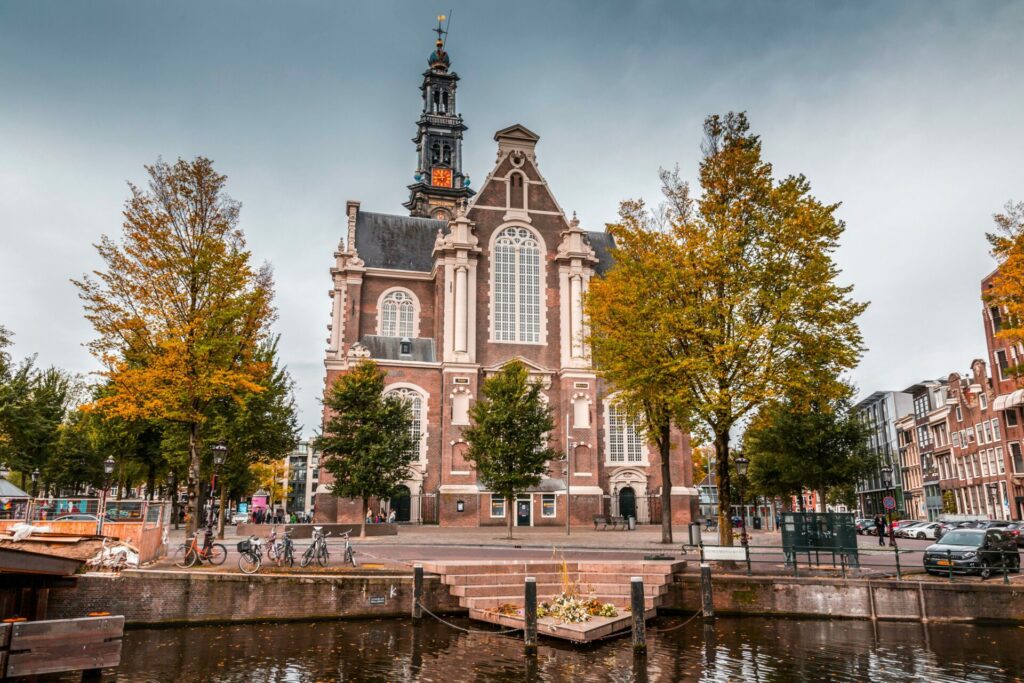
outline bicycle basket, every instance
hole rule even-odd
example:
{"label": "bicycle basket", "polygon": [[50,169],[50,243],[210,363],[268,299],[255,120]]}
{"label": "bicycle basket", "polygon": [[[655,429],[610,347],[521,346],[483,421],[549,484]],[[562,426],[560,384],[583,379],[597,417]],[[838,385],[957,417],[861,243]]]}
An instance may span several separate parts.
{"label": "bicycle basket", "polygon": [[248,552],[252,550],[252,545],[249,538],[238,543],[237,546],[238,551],[243,553]]}

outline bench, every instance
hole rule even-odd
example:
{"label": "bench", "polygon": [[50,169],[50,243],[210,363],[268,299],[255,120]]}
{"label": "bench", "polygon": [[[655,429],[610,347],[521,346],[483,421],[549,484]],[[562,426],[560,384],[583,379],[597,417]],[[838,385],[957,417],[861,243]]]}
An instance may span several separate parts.
{"label": "bench", "polygon": [[98,680],[102,668],[116,666],[120,664],[124,620],[124,616],[110,616],[9,623],[0,624],[0,678],[72,671],[85,671],[84,680]]}
{"label": "bench", "polygon": [[621,516],[612,516],[594,515],[593,520],[596,531],[600,523],[602,531],[610,526],[614,529],[621,527],[621,530],[626,530],[628,527],[626,518]]}

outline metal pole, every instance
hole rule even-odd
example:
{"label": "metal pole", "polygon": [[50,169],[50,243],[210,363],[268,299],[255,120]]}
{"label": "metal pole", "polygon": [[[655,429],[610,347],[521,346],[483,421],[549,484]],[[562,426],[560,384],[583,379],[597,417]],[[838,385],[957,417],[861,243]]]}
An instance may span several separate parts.
{"label": "metal pole", "polygon": [[896,565],[897,580],[902,580],[901,569],[899,555],[899,550],[897,546],[894,549]]}
{"label": "metal pole", "polygon": [[566,480],[566,499],[565,503],[566,525],[566,536],[570,535],[570,521],[571,481],[571,467],[572,439],[569,432],[570,426],[570,416],[567,412],[566,417],[566,442],[567,446],[566,455],[566,470],[565,474]]}
{"label": "metal pole", "polygon": [[524,614],[525,625],[524,632],[524,643],[526,652],[531,653],[536,652],[537,648],[538,635],[537,628],[537,596],[536,577],[525,577],[524,592],[525,601]]}
{"label": "metal pole", "polygon": [[642,577],[631,577],[631,595],[632,625],[633,648],[635,652],[640,651],[646,651],[645,620],[644,590]]}
{"label": "metal pole", "polygon": [[414,586],[412,612],[412,619],[420,619],[422,615],[421,601],[423,592],[423,574],[424,572],[422,564],[416,564],[414,567]]}
{"label": "metal pole", "polygon": [[706,621],[714,620],[713,595],[711,577],[711,568],[709,564],[702,562],[700,568],[702,605],[703,619]]}
{"label": "metal pole", "polygon": [[97,511],[97,535],[101,536],[103,533],[104,511],[107,491],[107,484],[105,479],[99,503],[99,508]]}

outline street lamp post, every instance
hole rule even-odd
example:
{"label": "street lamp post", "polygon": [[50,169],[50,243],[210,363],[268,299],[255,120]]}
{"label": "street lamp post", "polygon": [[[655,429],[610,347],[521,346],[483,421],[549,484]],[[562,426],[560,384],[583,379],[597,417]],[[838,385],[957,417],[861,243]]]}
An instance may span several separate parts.
{"label": "street lamp post", "polygon": [[[889,465],[885,465],[881,470],[883,487],[888,494],[893,484],[893,468]],[[895,534],[892,528],[892,510],[887,507],[886,512],[888,520],[887,528],[889,535],[889,545],[893,547],[897,546]]]}
{"label": "street lamp post", "polygon": [[991,518],[994,519],[996,518],[996,497],[998,490],[998,485],[995,483],[988,483],[987,487],[989,494],[990,503],[991,509]]}
{"label": "street lamp post", "polygon": [[179,529],[178,512],[177,508],[178,504],[178,498],[177,481],[175,473],[171,470],[167,476],[167,483],[171,505],[171,515],[175,530]]}
{"label": "street lamp post", "polygon": [[735,461],[737,472],[739,476],[741,519],[741,544],[744,546],[748,545],[748,540],[746,522],[746,514],[744,496],[744,481],[749,463],[748,459],[741,455]]}
{"label": "street lamp post", "polygon": [[105,515],[106,500],[110,479],[115,467],[115,462],[113,458],[109,456],[103,462],[104,475],[103,486],[100,499],[99,508],[97,511],[97,535],[102,535]]}
{"label": "street lamp post", "polygon": [[566,418],[566,441],[567,447],[565,460],[566,464],[565,469],[566,497],[565,505],[566,525],[566,534],[568,537],[571,533],[570,529],[571,519],[570,513],[571,509],[570,505],[571,495],[571,456],[574,443],[569,431],[570,417],[567,413]]}
{"label": "street lamp post", "polygon": [[31,473],[32,489],[32,494],[33,498],[38,497],[38,482],[41,474],[39,469],[35,468]]}
{"label": "street lamp post", "polygon": [[227,451],[227,447],[222,441],[211,447],[213,454],[213,475],[211,480],[209,500],[208,523],[208,527],[212,528],[214,524],[214,515],[213,511],[214,495],[219,469],[224,463]]}

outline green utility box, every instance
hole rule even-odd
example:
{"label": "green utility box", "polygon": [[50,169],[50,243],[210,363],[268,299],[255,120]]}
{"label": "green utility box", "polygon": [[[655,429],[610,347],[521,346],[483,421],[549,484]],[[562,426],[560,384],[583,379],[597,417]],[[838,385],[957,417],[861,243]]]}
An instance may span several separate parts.
{"label": "green utility box", "polygon": [[807,555],[807,562],[820,565],[822,559],[835,565],[839,562],[851,567],[859,567],[855,516],[850,513],[783,512],[782,517],[782,543],[788,565],[796,560],[797,554]]}

